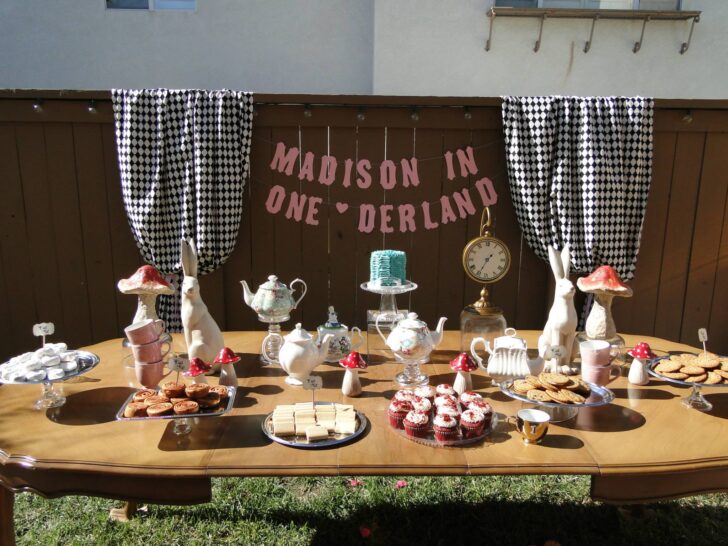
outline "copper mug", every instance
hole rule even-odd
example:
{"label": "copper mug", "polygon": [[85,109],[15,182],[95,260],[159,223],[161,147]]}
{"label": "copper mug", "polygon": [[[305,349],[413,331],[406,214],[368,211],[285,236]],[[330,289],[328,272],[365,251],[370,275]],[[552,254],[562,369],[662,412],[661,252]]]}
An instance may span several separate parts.
{"label": "copper mug", "polygon": [[523,440],[525,444],[540,444],[547,432],[550,419],[550,415],[543,411],[536,409],[528,409],[520,409],[517,414],[515,426],[519,433],[523,436]]}

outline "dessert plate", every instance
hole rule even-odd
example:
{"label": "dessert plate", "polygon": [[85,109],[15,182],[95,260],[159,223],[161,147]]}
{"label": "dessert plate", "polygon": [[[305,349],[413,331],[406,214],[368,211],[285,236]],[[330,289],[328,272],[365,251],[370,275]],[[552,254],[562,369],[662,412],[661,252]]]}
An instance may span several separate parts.
{"label": "dessert plate", "polygon": [[587,407],[597,407],[606,405],[612,402],[615,397],[614,393],[608,388],[591,383],[585,382],[591,388],[591,393],[584,403],[571,403],[567,404],[554,402],[541,402],[532,400],[523,395],[515,392],[508,387],[512,382],[512,380],[500,382],[499,387],[503,393],[512,398],[537,407],[547,413],[551,416],[551,422],[563,422],[576,416],[580,408]]}
{"label": "dessert plate", "polygon": [[51,383],[65,381],[74,377],[82,375],[88,372],[98,365],[100,361],[99,357],[95,354],[87,351],[79,350],[74,350],[77,354],[76,360],[78,364],[77,369],[71,372],[67,372],[63,377],[56,379],[45,379],[37,381],[12,381],[0,379],[0,383],[19,385],[25,385]]}
{"label": "dessert plate", "polygon": [[[707,412],[712,410],[713,406],[702,394],[701,389],[715,387],[720,388],[724,388],[728,387],[728,383],[721,383],[713,384],[690,382],[666,377],[655,371],[655,367],[665,360],[671,358],[668,356],[664,356],[651,361],[647,368],[649,374],[663,381],[677,385],[692,388],[691,394],[682,400],[682,404],[687,407]],[[724,357],[718,357],[723,359]]]}
{"label": "dessert plate", "polygon": [[[277,436],[273,433],[272,418],[273,414],[272,412],[262,421],[262,431],[268,438],[277,443],[291,447],[309,449],[316,449],[330,447],[345,444],[357,438],[363,433],[366,428],[368,420],[365,415],[357,410],[355,410],[357,421],[357,427],[354,433],[350,434],[345,434],[329,433],[329,439],[309,442],[305,437],[296,436],[284,437]],[[316,403],[321,405],[321,402]]]}
{"label": "dessert plate", "polygon": [[202,417],[211,417],[220,416],[226,413],[232,409],[234,403],[236,392],[235,387],[227,387],[228,391],[228,398],[226,403],[212,410],[205,411],[201,411],[197,413],[181,415],[172,414],[172,415],[151,416],[131,417],[124,417],[124,411],[127,405],[131,402],[136,391],[131,394],[122,405],[116,415],[116,419],[120,421],[150,421],[159,420],[182,419],[188,419]]}
{"label": "dessert plate", "polygon": [[493,432],[496,428],[499,421],[498,413],[493,413],[490,426],[484,429],[483,433],[477,436],[468,438],[464,438],[460,435],[457,440],[449,441],[438,441],[435,437],[434,430],[430,427],[426,437],[416,437],[408,435],[405,430],[395,428],[390,425],[387,418],[387,425],[392,431],[398,435],[416,443],[433,447],[458,447],[477,443],[481,441]]}

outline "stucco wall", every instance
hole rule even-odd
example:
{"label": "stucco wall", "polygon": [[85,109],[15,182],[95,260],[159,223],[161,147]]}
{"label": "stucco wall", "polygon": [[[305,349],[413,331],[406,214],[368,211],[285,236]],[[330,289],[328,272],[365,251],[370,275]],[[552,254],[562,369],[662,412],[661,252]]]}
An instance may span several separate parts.
{"label": "stucco wall", "polygon": [[52,88],[97,89],[117,87],[225,87],[275,93],[433,95],[448,96],[496,96],[506,94],[642,95],[666,98],[728,98],[728,2],[721,0],[683,0],[683,8],[704,11],[686,55],[677,53],[689,30],[689,22],[649,22],[641,52],[631,53],[641,29],[641,21],[598,21],[590,53],[583,52],[591,21],[547,19],[540,52],[532,52],[539,24],[537,19],[498,18],[495,22],[492,50],[484,51],[491,0],[201,0],[195,12],[106,11],[104,0],[0,0],[0,88]]}

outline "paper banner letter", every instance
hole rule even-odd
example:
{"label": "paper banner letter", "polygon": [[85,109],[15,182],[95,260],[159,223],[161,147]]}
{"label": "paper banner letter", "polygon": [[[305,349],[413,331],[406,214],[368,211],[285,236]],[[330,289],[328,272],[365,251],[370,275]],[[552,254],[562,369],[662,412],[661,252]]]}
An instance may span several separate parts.
{"label": "paper banner letter", "polygon": [[463,188],[461,192],[455,191],[453,194],[453,198],[456,204],[460,218],[465,219],[469,215],[474,215],[476,211],[471,198],[468,188]]}
{"label": "paper banner letter", "polygon": [[424,219],[424,227],[429,230],[435,229],[440,225],[436,222],[433,222],[430,216],[430,203],[424,201],[421,206],[423,211]]}
{"label": "paper banner letter", "polygon": [[306,194],[301,193],[300,197],[297,191],[292,191],[290,195],[288,207],[285,216],[289,221],[292,217],[297,222],[301,222],[306,203],[307,198]]}
{"label": "paper banner letter", "polygon": [[372,180],[370,173],[371,165],[370,161],[366,159],[358,160],[357,167],[357,172],[359,176],[356,181],[359,188],[362,189],[366,189],[371,186]]}
{"label": "paper banner letter", "polygon": [[272,214],[277,214],[281,210],[285,197],[286,193],[284,188],[279,185],[275,185],[270,189],[268,197],[265,205],[268,212]]}
{"label": "paper banner letter", "polygon": [[379,206],[380,214],[380,231],[383,233],[392,233],[394,230],[390,224],[391,220],[391,213],[393,209],[393,205],[384,204]]}
{"label": "paper banner letter", "polygon": [[475,186],[480,195],[484,207],[485,206],[490,206],[496,204],[498,197],[492,181],[489,178],[485,177],[475,182]]}
{"label": "paper banner letter", "polygon": [[351,184],[351,175],[353,164],[353,160],[347,158],[345,161],[344,175],[343,184],[342,182],[343,187],[348,188]]}
{"label": "paper banner letter", "polygon": [[308,200],[308,212],[305,221],[306,224],[311,225],[319,225],[319,221],[316,217],[318,213],[318,205],[322,203],[324,199],[317,197],[311,196]]}
{"label": "paper banner letter", "polygon": [[416,231],[415,216],[415,209],[413,205],[409,204],[403,204],[398,206],[399,218],[399,232],[405,233],[409,231],[414,232]]}
{"label": "paper banner letter", "polygon": [[363,233],[370,233],[373,231],[376,214],[376,210],[374,206],[370,204],[361,204],[360,209],[358,230]]}
{"label": "paper banner letter", "polygon": [[441,210],[441,223],[445,224],[456,221],[457,218],[453,210],[448,197],[444,195],[440,198]]}
{"label": "paper banner letter", "polygon": [[285,172],[285,174],[290,176],[292,174],[294,165],[299,153],[298,148],[294,147],[290,148],[286,153],[286,145],[282,142],[278,142],[276,145],[276,150],[272,161],[270,165],[270,170],[276,170],[281,173]]}
{"label": "paper banner letter", "polygon": [[315,156],[314,156],[313,152],[307,152],[306,154],[298,175],[299,180],[303,180],[305,177],[309,182],[313,182],[314,178],[313,169],[314,160]]}
{"label": "paper banner letter", "polygon": [[380,165],[380,184],[384,190],[390,190],[394,188],[396,184],[396,167],[393,161],[389,160],[384,160]]}
{"label": "paper banner letter", "polygon": [[448,180],[452,180],[455,178],[455,174],[453,166],[453,156],[452,152],[448,151],[444,154],[447,170],[447,176]]}
{"label": "paper banner letter", "polygon": [[418,166],[417,159],[413,157],[409,160],[405,158],[401,158],[401,164],[403,179],[403,186],[408,187],[411,185],[415,187],[419,186],[420,182],[418,172]]}
{"label": "paper banner letter", "polygon": [[319,182],[324,185],[329,186],[334,182],[337,168],[337,161],[335,157],[327,155],[321,158],[321,163],[319,177]]}
{"label": "paper banner letter", "polygon": [[464,151],[460,149],[456,150],[457,159],[460,164],[461,173],[461,177],[466,177],[470,174],[473,175],[477,174],[478,170],[473,153],[473,148],[468,145]]}

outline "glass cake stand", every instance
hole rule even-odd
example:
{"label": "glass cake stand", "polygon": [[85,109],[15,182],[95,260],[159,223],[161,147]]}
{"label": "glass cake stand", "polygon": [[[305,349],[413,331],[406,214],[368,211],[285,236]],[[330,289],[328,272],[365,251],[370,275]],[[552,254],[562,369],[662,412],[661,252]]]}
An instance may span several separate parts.
{"label": "glass cake stand", "polygon": [[373,282],[365,282],[360,285],[361,289],[376,294],[380,295],[380,305],[378,310],[368,310],[367,315],[367,352],[370,357],[374,350],[388,349],[386,347],[376,345],[376,340],[380,340],[375,324],[380,315],[379,324],[383,332],[387,333],[391,331],[392,326],[399,320],[406,317],[407,311],[398,309],[397,305],[396,296],[402,294],[410,292],[418,288],[417,284],[408,280],[402,284],[390,286],[383,286]]}

